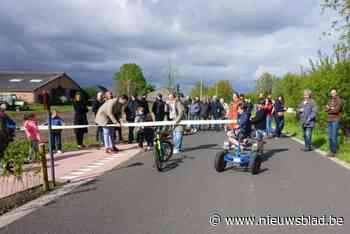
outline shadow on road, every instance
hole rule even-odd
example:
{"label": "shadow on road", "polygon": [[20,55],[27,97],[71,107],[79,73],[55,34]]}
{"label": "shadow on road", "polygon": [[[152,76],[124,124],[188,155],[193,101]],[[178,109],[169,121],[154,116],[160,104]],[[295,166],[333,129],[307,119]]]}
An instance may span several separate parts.
{"label": "shadow on road", "polygon": [[[249,168],[247,168],[236,166],[231,166],[233,167],[229,167],[225,169],[224,173],[226,173],[230,171],[239,172],[250,173],[250,172]],[[265,172],[269,170],[268,168],[263,168],[260,170],[261,171],[257,173],[257,175]]]}
{"label": "shadow on road", "polygon": [[268,160],[276,154],[280,153],[281,152],[285,152],[290,150],[287,148],[283,148],[281,149],[275,149],[269,150],[265,152],[264,153],[262,157],[263,162]]}
{"label": "shadow on road", "polygon": [[180,159],[173,159],[168,161],[166,165],[163,169],[162,172],[164,172],[162,173],[167,172],[174,169],[178,167],[180,163],[183,163],[183,159],[179,158]]}
{"label": "shadow on road", "polygon": [[166,172],[171,170],[174,169],[179,166],[180,163],[183,163],[184,159],[189,159],[194,160],[195,158],[195,157],[184,155],[183,154],[181,158],[171,159],[168,161],[166,166],[165,167],[162,172]]}
{"label": "shadow on road", "polygon": [[145,164],[141,162],[134,162],[136,163],[129,164],[121,167],[117,167],[117,168],[111,170],[110,172],[117,171],[124,169],[135,167],[143,166]]}
{"label": "shadow on road", "polygon": [[212,148],[217,146],[217,144],[204,144],[206,145],[202,145],[190,148],[185,149],[185,152],[195,151],[196,150],[207,149]]}

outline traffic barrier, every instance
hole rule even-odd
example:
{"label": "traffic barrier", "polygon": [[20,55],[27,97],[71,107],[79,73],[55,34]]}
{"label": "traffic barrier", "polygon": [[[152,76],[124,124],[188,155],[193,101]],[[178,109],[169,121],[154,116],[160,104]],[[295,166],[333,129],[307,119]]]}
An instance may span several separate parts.
{"label": "traffic barrier", "polygon": [[[86,125],[72,125],[56,126],[52,126],[52,130],[56,130],[77,129],[81,128],[98,127],[120,127],[118,126],[125,127],[150,127],[167,126],[188,125],[198,125],[219,124],[228,124],[237,123],[237,121],[235,120],[184,120],[179,123],[177,123],[174,121],[158,121],[148,122],[130,123],[122,122],[121,125],[113,124],[103,125],[92,124]],[[39,126],[39,130],[43,130],[46,131],[48,130],[48,126]],[[24,130],[23,126],[20,130]]]}

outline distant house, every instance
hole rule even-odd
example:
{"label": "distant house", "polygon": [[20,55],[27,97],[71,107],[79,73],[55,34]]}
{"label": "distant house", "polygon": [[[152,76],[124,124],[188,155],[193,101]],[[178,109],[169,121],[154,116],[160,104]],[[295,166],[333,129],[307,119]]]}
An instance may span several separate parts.
{"label": "distant house", "polygon": [[42,101],[42,95],[43,91],[48,91],[52,97],[56,98],[61,97],[65,97],[69,100],[77,91],[81,90],[80,86],[70,77],[66,73],[62,73],[24,72],[0,72],[0,95],[4,96],[7,95],[16,95],[18,99],[22,99],[30,103],[36,102],[41,103]]}
{"label": "distant house", "polygon": [[163,98],[164,101],[171,93],[172,93],[170,89],[168,88],[158,88],[160,89],[156,89],[156,90],[151,92],[147,94],[147,101],[152,102],[154,102],[155,101],[157,96],[159,95],[157,94],[161,94]]}

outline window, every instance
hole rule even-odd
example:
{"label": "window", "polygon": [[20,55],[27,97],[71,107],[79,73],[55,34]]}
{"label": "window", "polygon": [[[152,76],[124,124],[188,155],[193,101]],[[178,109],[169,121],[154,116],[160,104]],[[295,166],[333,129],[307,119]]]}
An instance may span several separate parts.
{"label": "window", "polygon": [[40,79],[33,79],[29,81],[33,83],[39,83],[43,81]]}
{"label": "window", "polygon": [[24,79],[11,79],[10,82],[20,82]]}

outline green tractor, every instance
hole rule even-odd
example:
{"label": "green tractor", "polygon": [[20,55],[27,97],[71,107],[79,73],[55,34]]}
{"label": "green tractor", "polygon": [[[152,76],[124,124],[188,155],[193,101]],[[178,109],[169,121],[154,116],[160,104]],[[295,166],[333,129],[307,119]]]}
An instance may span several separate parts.
{"label": "green tractor", "polygon": [[16,98],[18,97],[14,94],[10,95],[4,95],[0,96],[0,105],[3,104],[5,104],[8,110],[24,111],[29,110],[29,106],[28,103],[23,100]]}

